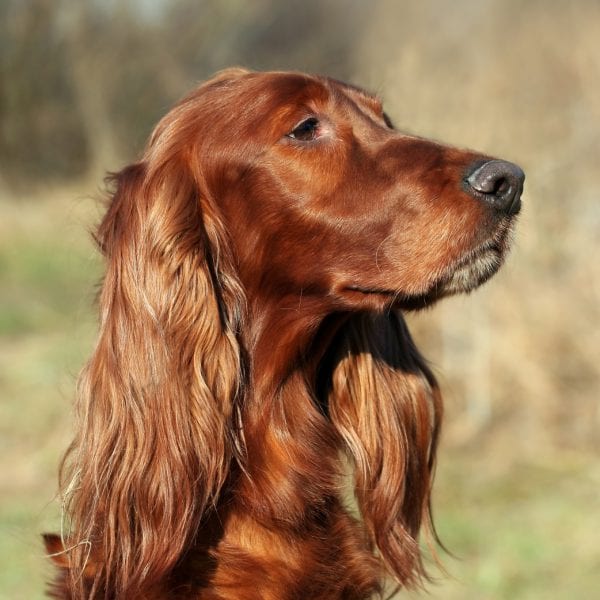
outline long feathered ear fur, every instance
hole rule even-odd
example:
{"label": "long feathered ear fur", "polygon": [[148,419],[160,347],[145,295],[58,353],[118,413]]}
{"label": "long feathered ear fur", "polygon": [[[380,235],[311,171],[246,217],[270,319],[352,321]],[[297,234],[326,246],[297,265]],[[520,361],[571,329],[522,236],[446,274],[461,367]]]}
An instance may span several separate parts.
{"label": "long feathered ear fur", "polygon": [[113,177],[117,187],[107,213],[98,230],[97,239],[108,266],[100,295],[100,331],[96,348],[78,383],[77,435],[64,461],[60,480],[71,532],[64,541],[73,596],[129,598],[133,590],[149,589],[154,581],[163,580],[191,543],[201,518],[212,507],[225,481],[239,441],[232,438],[237,428],[232,425],[242,384],[242,365],[236,336],[244,311],[244,300],[227,247],[226,234],[194,162],[181,149],[190,145],[179,139],[178,124],[187,120],[175,110],[169,120],[159,125],[143,160]]}
{"label": "long feathered ear fur", "polygon": [[329,395],[329,409],[332,422],[341,435],[354,464],[355,494],[362,517],[388,571],[401,585],[417,584],[425,574],[420,553],[418,535],[422,523],[430,526],[434,535],[430,511],[430,496],[436,447],[442,414],[441,397],[434,378],[415,346],[400,313],[364,314],[353,317],[344,328],[336,343],[338,352]]}

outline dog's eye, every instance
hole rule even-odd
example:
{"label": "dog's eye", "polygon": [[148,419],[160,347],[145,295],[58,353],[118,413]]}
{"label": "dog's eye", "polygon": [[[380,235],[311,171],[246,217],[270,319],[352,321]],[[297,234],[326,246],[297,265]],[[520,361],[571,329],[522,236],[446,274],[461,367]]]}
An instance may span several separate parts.
{"label": "dog's eye", "polygon": [[386,125],[391,129],[395,129],[394,125],[391,119],[387,113],[383,112],[383,119]]}
{"label": "dog's eye", "polygon": [[302,122],[289,133],[286,136],[301,141],[312,141],[317,137],[319,122],[317,118],[311,117]]}

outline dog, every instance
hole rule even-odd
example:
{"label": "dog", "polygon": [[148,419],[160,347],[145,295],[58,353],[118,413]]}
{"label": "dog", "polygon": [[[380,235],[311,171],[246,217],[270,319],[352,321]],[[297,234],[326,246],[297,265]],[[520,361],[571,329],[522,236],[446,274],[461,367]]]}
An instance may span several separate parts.
{"label": "dog", "polygon": [[[337,80],[292,72],[256,72],[229,68],[198,87],[159,121],[140,160],[112,176],[110,204],[95,236],[107,267],[99,297],[100,320],[98,341],[78,384],[76,436],[63,462],[61,481],[70,533],[45,536],[47,550],[60,570],[50,592],[56,598],[243,600],[361,600],[380,593],[387,578],[404,587],[418,584],[426,575],[419,547],[420,529],[432,530],[429,495],[442,414],[441,396],[433,374],[413,344],[402,313],[427,307],[446,296],[472,291],[496,273],[506,256],[521,203],[524,175],[519,166],[472,151],[457,149],[395,130],[378,97]],[[353,475],[353,501],[343,490],[348,463]]]}

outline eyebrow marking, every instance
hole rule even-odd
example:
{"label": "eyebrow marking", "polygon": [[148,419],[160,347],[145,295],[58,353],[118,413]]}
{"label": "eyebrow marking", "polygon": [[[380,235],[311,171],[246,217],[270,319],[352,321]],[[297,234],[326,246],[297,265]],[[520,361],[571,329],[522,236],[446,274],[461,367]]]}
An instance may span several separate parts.
{"label": "eyebrow marking", "polygon": [[359,87],[331,78],[327,78],[329,82],[334,84],[335,87],[342,90],[346,94],[348,99],[356,105],[356,107],[364,113],[366,111],[371,113],[379,119],[384,121],[388,127],[394,128],[391,121],[383,109],[383,103],[380,97]]}

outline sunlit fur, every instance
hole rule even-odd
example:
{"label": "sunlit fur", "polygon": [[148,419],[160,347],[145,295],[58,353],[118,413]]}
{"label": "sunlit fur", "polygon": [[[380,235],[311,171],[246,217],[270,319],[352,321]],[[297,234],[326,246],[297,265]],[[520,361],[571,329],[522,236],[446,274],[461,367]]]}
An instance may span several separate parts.
{"label": "sunlit fur", "polygon": [[[421,526],[430,526],[430,492],[442,410],[437,384],[411,339],[400,310],[428,305],[446,294],[472,289],[492,274],[503,260],[512,219],[489,210],[460,187],[466,167],[482,156],[397,133],[387,126],[378,100],[363,91],[331,80],[292,73],[257,73],[229,69],[195,90],[160,121],[141,160],[112,177],[110,204],[95,236],[107,266],[99,298],[100,318],[98,341],[78,384],[75,437],[60,472],[66,525],[63,537],[45,535],[47,550],[61,571],[50,592],[57,598],[245,600],[361,600],[379,593],[387,576],[404,586],[418,584],[425,575],[419,544]],[[286,135],[312,110],[323,122],[321,138],[304,144]],[[355,501],[344,487],[346,464],[353,472]]]}
{"label": "sunlit fur", "polygon": [[339,363],[333,372],[330,405],[332,422],[341,435],[353,460],[356,495],[361,514],[387,568],[404,584],[416,583],[423,572],[418,537],[423,518],[430,525],[429,503],[434,459],[442,413],[441,398],[433,376],[416,349],[400,316],[395,313],[377,316],[363,315],[354,319],[352,323],[341,335],[338,348]]}

